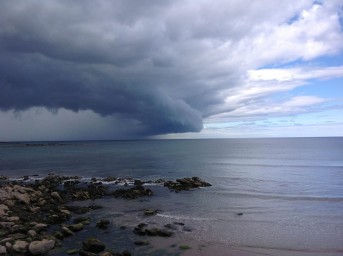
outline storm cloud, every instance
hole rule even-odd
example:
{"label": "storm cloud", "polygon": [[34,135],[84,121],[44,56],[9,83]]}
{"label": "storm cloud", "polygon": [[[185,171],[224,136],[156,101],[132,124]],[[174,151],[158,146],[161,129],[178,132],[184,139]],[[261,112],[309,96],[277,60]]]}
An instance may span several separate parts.
{"label": "storm cloud", "polygon": [[[170,133],[199,132],[203,127],[204,118],[233,112],[244,105],[257,101],[259,97],[248,98],[243,101],[230,103],[227,99],[241,86],[246,84],[245,72],[273,62],[285,63],[299,59],[310,59],[340,50],[338,43],[341,38],[337,5],[317,6],[323,11],[315,13],[313,1],[296,1],[290,5],[287,1],[264,1],[263,7],[258,1],[197,1],[135,1],[131,0],[101,1],[37,1],[39,0],[15,1],[0,1],[0,111],[21,111],[42,107],[54,111],[64,109],[76,112],[89,110],[103,117],[110,116],[122,124],[131,126],[132,135],[145,136]],[[330,12],[336,13],[337,19],[330,22],[337,26],[325,28],[317,33],[302,34],[301,38],[319,45],[310,51],[306,45],[294,47],[299,37],[294,31],[305,26],[306,18],[300,15],[304,9],[315,18]],[[270,47],[280,41],[290,42],[283,48]],[[283,36],[275,31],[275,26],[284,30]],[[321,37],[330,29],[330,37]]]}

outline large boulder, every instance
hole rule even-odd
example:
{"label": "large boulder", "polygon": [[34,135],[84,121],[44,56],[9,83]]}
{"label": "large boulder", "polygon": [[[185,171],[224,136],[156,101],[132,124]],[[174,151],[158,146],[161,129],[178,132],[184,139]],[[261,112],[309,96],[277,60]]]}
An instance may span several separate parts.
{"label": "large boulder", "polygon": [[33,255],[43,255],[50,251],[50,250],[54,248],[55,244],[55,241],[53,240],[49,240],[45,239],[41,241],[35,241],[31,242],[28,248],[30,253]]}

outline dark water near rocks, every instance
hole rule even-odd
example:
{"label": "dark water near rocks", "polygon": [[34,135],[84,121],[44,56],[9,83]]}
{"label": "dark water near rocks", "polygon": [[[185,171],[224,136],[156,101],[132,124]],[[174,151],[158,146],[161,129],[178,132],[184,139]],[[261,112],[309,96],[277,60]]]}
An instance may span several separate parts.
{"label": "dark water near rocks", "polygon": [[[109,176],[141,178],[145,180],[162,178],[166,179],[199,176],[214,186],[190,192],[172,193],[161,187],[152,187],[156,195],[146,200],[143,207],[141,202],[109,201],[102,199],[105,207],[101,214],[107,217],[115,217],[122,222],[129,225],[142,219],[140,208],[148,207],[159,208],[162,212],[148,220],[162,224],[177,221],[186,223],[192,230],[189,235],[203,241],[221,241],[233,246],[267,248],[298,252],[317,252],[321,255],[343,254],[343,138],[297,138],[293,139],[233,139],[211,140],[159,140],[137,141],[84,142],[31,146],[0,144],[0,174],[14,178],[32,174],[45,175],[50,172],[61,175],[79,175],[83,177],[105,177]],[[237,213],[244,213],[240,217]]]}

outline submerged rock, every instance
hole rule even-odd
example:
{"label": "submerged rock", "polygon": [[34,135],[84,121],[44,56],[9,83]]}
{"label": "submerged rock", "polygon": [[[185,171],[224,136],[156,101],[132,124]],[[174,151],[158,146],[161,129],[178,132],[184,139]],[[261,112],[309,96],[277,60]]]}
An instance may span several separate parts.
{"label": "submerged rock", "polygon": [[67,237],[70,236],[74,235],[74,232],[70,230],[70,229],[66,227],[62,227],[62,229],[61,230],[63,235]]}
{"label": "submerged rock", "polygon": [[80,250],[79,253],[80,256],[98,256],[98,254],[86,251],[82,250]]}
{"label": "submerged rock", "polygon": [[100,228],[101,229],[107,229],[110,223],[110,221],[106,219],[102,219],[100,220],[96,223],[96,227]]}
{"label": "submerged rock", "polygon": [[81,223],[84,224],[86,222],[88,222],[92,219],[89,217],[78,217],[74,219],[73,222],[75,224]]}
{"label": "submerged rock", "polygon": [[92,238],[87,238],[87,239],[83,241],[83,250],[89,252],[95,253],[99,253],[105,250],[105,244],[103,243],[99,240],[91,237]]}
{"label": "submerged rock", "polygon": [[83,230],[84,226],[82,223],[76,223],[78,224],[69,225],[68,227],[71,231],[76,232]]}
{"label": "submerged rock", "polygon": [[66,254],[71,255],[79,253],[79,249],[71,249],[69,250],[68,251],[67,249]]}
{"label": "submerged rock", "polygon": [[146,209],[145,208],[144,213],[146,216],[151,216],[157,214],[159,210],[151,209]]}

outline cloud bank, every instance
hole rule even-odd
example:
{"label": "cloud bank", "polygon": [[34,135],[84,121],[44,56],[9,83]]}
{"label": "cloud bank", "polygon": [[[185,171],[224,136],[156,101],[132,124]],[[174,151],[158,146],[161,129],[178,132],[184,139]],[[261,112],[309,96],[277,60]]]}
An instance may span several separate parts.
{"label": "cloud bank", "polygon": [[[218,121],[237,116],[256,116],[269,112],[277,112],[273,106],[263,107],[268,97],[303,85],[307,79],[322,77],[342,77],[342,67],[316,68],[313,76],[301,68],[293,69],[276,77],[268,75],[268,65],[282,65],[294,61],[307,61],[323,56],[338,54],[343,49],[342,16],[342,1],[314,1],[304,0],[295,2],[267,0],[262,4],[257,1],[169,1],[134,1],[128,0],[74,1],[58,0],[46,1],[30,0],[16,2],[5,0],[0,2],[0,24],[0,110],[14,112],[43,108],[68,116],[65,111],[80,113],[95,113],[87,116],[95,121],[99,121],[98,117],[106,118],[108,127],[129,127],[125,133],[122,128],[105,130],[112,138],[123,135],[137,137],[171,133],[198,132],[202,130],[204,120]],[[320,104],[326,100],[308,94],[302,98],[290,97],[281,104],[284,110],[292,108],[298,102],[303,100],[307,103],[296,107]],[[290,78],[289,73],[295,74]]]}

